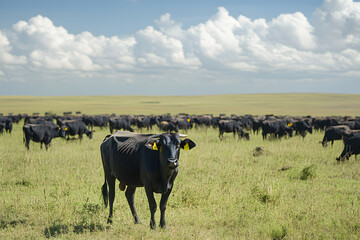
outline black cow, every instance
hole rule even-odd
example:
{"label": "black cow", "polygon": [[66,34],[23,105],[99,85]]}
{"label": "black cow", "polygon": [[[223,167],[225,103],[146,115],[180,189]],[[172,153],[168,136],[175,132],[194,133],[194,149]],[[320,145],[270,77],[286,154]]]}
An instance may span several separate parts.
{"label": "black cow", "polygon": [[352,137],[344,141],[344,147],[343,151],[339,157],[336,159],[339,161],[343,161],[346,159],[348,160],[351,155],[355,154],[355,160],[358,154],[360,154],[360,137],[358,136],[354,136],[356,137]]}
{"label": "black cow", "polygon": [[262,123],[264,119],[262,118],[264,117],[255,116],[257,117],[253,117],[252,122],[253,122],[252,129],[254,133],[258,134],[260,129],[261,129]]}
{"label": "black cow", "polygon": [[[6,131],[6,132],[11,133],[11,132],[13,128],[13,123],[11,118],[9,117],[0,117],[0,123],[2,123],[3,124]],[[0,132],[2,133],[1,130]]]}
{"label": "black cow", "polygon": [[226,133],[232,132],[235,138],[235,134],[237,133],[239,138],[244,138],[247,140],[249,140],[249,133],[245,133],[241,127],[240,124],[240,122],[235,120],[219,120],[218,124],[219,130],[219,138],[222,139],[224,132],[228,132]]}
{"label": "black cow", "polygon": [[44,124],[27,124],[23,126],[23,131],[24,135],[25,145],[29,151],[29,144],[30,140],[41,143],[40,147],[42,148],[42,144],[44,143],[47,151],[49,145],[50,147],[51,145],[51,141],[53,138],[60,137],[65,138],[65,129],[61,127],[59,127],[53,123],[48,123]]}
{"label": "black cow", "polygon": [[310,125],[305,121],[299,120],[297,120],[293,122],[293,126],[291,127],[295,130],[295,134],[298,135],[302,136],[303,138],[305,137],[307,132],[310,132],[308,133],[312,134],[312,129],[311,125]]}
{"label": "black cow", "polygon": [[134,131],[131,126],[130,121],[130,119],[126,117],[122,117],[118,118],[111,118],[107,121],[109,122],[110,133],[113,133],[114,130],[120,130],[122,129],[127,131],[134,132]]}
{"label": "black cow", "polygon": [[12,120],[13,123],[20,123],[18,122],[22,119],[22,115],[20,114],[16,115],[11,115],[9,116]]}
{"label": "black cow", "polygon": [[210,127],[211,125],[212,116],[208,115],[202,115],[198,116],[196,116],[193,118],[195,125],[196,123],[195,127],[197,128],[198,127]]}
{"label": "black cow", "polygon": [[[175,133],[165,133],[158,135],[149,135],[118,131],[112,135],[108,135],[100,146],[103,166],[105,174],[105,182],[102,188],[102,193],[106,207],[109,199],[110,201],[110,210],[108,219],[108,223],[112,223],[113,205],[115,194],[115,179],[120,181],[119,188],[123,191],[126,189],[125,195],[131,210],[135,223],[140,223],[134,204],[134,195],[137,187],[145,187],[146,194],[148,199],[151,214],[150,227],[155,230],[156,226],[154,216],[157,206],[153,193],[161,193],[160,209],[161,213],[160,224],[160,228],[166,228],[165,215],[166,203],[173,187],[173,184],[178,172],[180,148],[187,150],[191,149],[197,145],[192,140],[188,139],[180,140],[180,136]],[[108,193],[107,184],[110,188]]]}
{"label": "black cow", "polygon": [[95,116],[93,116],[94,127],[95,126],[103,128],[101,127],[107,127],[108,122],[109,118],[110,117],[97,115]]}
{"label": "black cow", "polygon": [[141,128],[146,128],[148,130],[152,129],[152,128],[158,121],[157,117],[155,116],[139,116],[135,118],[136,125],[139,130],[143,129]]}
{"label": "black cow", "polygon": [[3,134],[6,124],[4,122],[0,122],[0,134]]}
{"label": "black cow", "polygon": [[166,132],[170,132],[175,131],[173,132],[178,132],[179,130],[178,126],[173,122],[171,121],[161,121],[157,124],[160,130]]}
{"label": "black cow", "polygon": [[337,126],[331,126],[326,128],[324,137],[322,142],[323,147],[325,147],[327,146],[327,142],[330,142],[331,140],[331,145],[333,146],[334,141],[343,139],[343,138],[345,131],[349,131],[350,129],[350,127],[346,125],[339,125]]}
{"label": "black cow", "polygon": [[187,117],[183,118],[176,118],[175,122],[179,130],[180,129],[185,130],[187,133],[187,130],[192,128],[193,126],[192,121],[190,117]]}
{"label": "black cow", "polygon": [[288,134],[291,138],[293,135],[293,131],[291,127],[292,125],[292,123],[288,123],[284,120],[267,120],[263,121],[261,126],[262,128],[262,133],[263,139],[266,139],[267,134],[274,134],[275,136],[276,137],[280,139],[284,136]]}
{"label": "black cow", "polygon": [[360,130],[345,130],[343,133],[343,138],[344,142],[348,139],[352,137],[356,137],[354,136],[360,137]]}
{"label": "black cow", "polygon": [[82,121],[84,122],[86,126],[90,128],[92,131],[94,126],[94,121],[93,116],[88,116],[86,115],[82,117]]}
{"label": "black cow", "polygon": [[93,132],[91,129],[91,131],[86,127],[85,123],[79,120],[69,120],[64,123],[66,134],[68,137],[69,140],[69,136],[74,136],[78,134],[80,141],[82,140],[83,133],[84,134],[85,134],[90,138],[88,139],[92,139],[94,130]]}

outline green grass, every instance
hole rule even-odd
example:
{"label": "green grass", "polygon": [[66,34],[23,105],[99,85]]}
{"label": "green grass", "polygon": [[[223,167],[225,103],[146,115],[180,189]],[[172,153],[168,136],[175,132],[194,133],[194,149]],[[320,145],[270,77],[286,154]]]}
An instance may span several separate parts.
{"label": "green grass", "polygon": [[79,111],[88,114],[159,114],[168,113],[175,114],[183,112],[193,114],[212,113],[216,115],[220,113],[231,114],[246,114],[263,115],[267,114],[286,115],[303,115],[324,116],[335,115],[339,116],[350,115],[360,115],[360,110],[359,105],[360,99],[360,95],[348,94],[241,94],[237,95],[216,95],[194,96],[103,96],[49,97],[21,96],[0,96],[0,113],[6,114],[10,112],[15,114],[20,113],[24,113],[31,114],[38,111],[42,116],[46,112],[51,112],[61,115],[65,112],[70,111],[74,112]]}
{"label": "green grass", "polygon": [[[54,139],[48,152],[37,143],[30,143],[30,151],[26,150],[22,140],[21,125],[15,125],[12,135],[6,134],[0,137],[0,239],[44,239],[52,237],[63,239],[237,239],[357,239],[360,235],[360,162],[351,158],[348,162],[338,163],[335,159],[342,150],[342,142],[335,142],[333,147],[324,148],[318,143],[324,133],[315,133],[304,138],[294,137],[289,139],[265,141],[259,136],[252,134],[250,141],[234,140],[232,134],[226,135],[221,142],[218,138],[218,132],[213,129],[201,130],[193,129],[188,132],[188,136],[198,144],[193,150],[181,153],[179,172],[173,191],[169,199],[167,211],[167,230],[150,231],[149,224],[150,215],[146,196],[143,188],[139,188],[135,196],[135,202],[142,224],[135,226],[123,192],[116,191],[114,222],[111,226],[106,224],[108,209],[104,208],[100,189],[104,180],[99,148],[104,136],[108,134],[108,129],[96,129],[93,139],[84,138],[82,142]],[[265,154],[254,158],[252,152],[257,146],[264,146]],[[158,210],[155,216],[158,224],[160,215]],[[155,195],[158,202],[161,195]]]}
{"label": "green grass", "polygon": [[[31,142],[29,151],[24,147],[21,124],[14,124],[13,133],[0,136],[0,239],[232,239],[360,239],[360,161],[352,158],[340,164],[334,159],[339,156],[343,147],[342,142],[335,142],[333,147],[323,148],[320,143],[324,133],[315,132],[304,139],[298,136],[288,139],[263,141],[261,135],[250,134],[250,141],[235,140],[231,134],[225,134],[222,142],[218,138],[218,132],[214,129],[192,129],[186,134],[198,145],[194,149],[181,153],[179,173],[167,206],[167,229],[151,231],[149,227],[150,214],[146,195],[143,188],[138,189],[135,196],[135,202],[142,225],[134,224],[124,193],[117,189],[114,207],[113,225],[106,224],[108,209],[104,208],[100,190],[104,180],[99,147],[109,130],[97,128],[93,139],[84,138],[82,142],[54,139],[50,150],[40,149],[40,144]],[[98,97],[0,97],[0,112],[26,113],[51,111],[60,114],[64,111],[81,111],[85,113],[145,113],[212,113],[263,114],[267,113],[297,115],[359,115],[359,95],[298,94],[293,95],[281,94],[277,95],[246,95],[179,97],[126,97],[122,96]],[[261,145],[264,149],[263,155],[253,157],[253,150]],[[156,220],[159,225],[159,209],[156,213]],[[158,203],[161,195],[155,195]]]}

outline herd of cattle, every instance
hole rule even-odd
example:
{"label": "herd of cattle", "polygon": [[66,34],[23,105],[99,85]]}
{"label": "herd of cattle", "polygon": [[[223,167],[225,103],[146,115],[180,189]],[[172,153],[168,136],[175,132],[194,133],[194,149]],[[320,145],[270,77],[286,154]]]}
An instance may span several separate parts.
{"label": "herd of cattle", "polygon": [[260,130],[264,140],[268,138],[276,138],[291,137],[295,134],[305,137],[307,133],[311,134],[313,130],[321,131],[325,132],[323,140],[321,142],[325,148],[330,141],[332,145],[335,140],[344,140],[344,150],[337,160],[341,161],[349,158],[352,154],[359,155],[360,143],[360,117],[313,117],[309,116],[303,117],[298,117],[267,115],[261,116],[245,115],[241,116],[235,115],[227,116],[221,113],[219,116],[207,115],[189,115],[184,113],[173,116],[169,114],[163,115],[122,115],[118,116],[114,115],[90,115],[76,116],[72,115],[56,116],[30,116],[18,114],[18,115],[0,116],[0,134],[5,132],[11,133],[13,127],[13,123],[17,123],[24,118],[24,124],[23,129],[25,146],[29,149],[29,143],[31,140],[45,145],[47,150],[52,139],[57,137],[68,138],[77,135],[80,141],[85,133],[91,139],[94,127],[109,128],[110,134],[117,130],[122,130],[132,132],[136,131],[140,132],[144,129],[150,130],[156,126],[163,132],[187,132],[188,129],[213,127],[219,129],[219,138],[222,139],[224,133],[233,133],[234,137],[237,136],[246,140],[250,140],[250,133],[259,134]]}
{"label": "herd of cattle", "polygon": [[[160,228],[166,228],[165,215],[166,205],[178,172],[180,149],[189,150],[196,147],[196,143],[186,137],[186,135],[178,134],[178,130],[186,131],[194,127],[199,128],[213,127],[219,129],[219,138],[222,139],[224,133],[233,133],[234,137],[250,140],[250,131],[258,134],[261,128],[263,140],[267,139],[268,135],[274,138],[292,137],[294,133],[303,137],[314,130],[325,131],[324,137],[321,143],[325,148],[328,142],[344,139],[344,149],[337,161],[342,161],[349,158],[352,154],[360,154],[360,118],[344,117],[327,117],[323,118],[301,117],[283,117],[271,115],[261,116],[246,115],[242,116],[233,115],[229,117],[222,115],[215,117],[211,115],[196,115],[181,114],[174,116],[169,115],[133,116],[64,116],[60,117],[52,116],[43,117],[35,116],[25,116],[23,129],[25,146],[29,149],[30,140],[44,144],[47,150],[52,139],[57,137],[68,138],[78,134],[80,141],[84,133],[91,139],[94,127],[109,127],[110,134],[106,136],[100,147],[102,161],[105,177],[105,181],[101,189],[105,206],[110,205],[108,223],[112,223],[113,213],[113,206],[115,195],[115,181],[119,181],[119,190],[124,191],[135,223],[140,223],[134,203],[134,195],[137,187],[144,187],[147,197],[151,215],[149,224],[152,229],[156,228],[154,216],[157,208],[157,204],[154,197],[154,193],[162,194],[160,202]],[[11,133],[13,122],[18,123],[22,117],[20,114],[16,116],[0,117],[0,133],[6,131]],[[155,135],[149,134],[133,133],[135,127],[138,132],[145,128],[149,130],[156,126],[164,133]],[[126,130],[114,132],[116,130]]]}

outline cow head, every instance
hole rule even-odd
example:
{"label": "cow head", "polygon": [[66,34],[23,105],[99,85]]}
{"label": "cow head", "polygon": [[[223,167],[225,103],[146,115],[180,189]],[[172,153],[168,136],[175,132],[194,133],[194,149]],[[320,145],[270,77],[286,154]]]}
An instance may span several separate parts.
{"label": "cow head", "polygon": [[290,127],[289,127],[285,129],[285,132],[290,136],[288,137],[293,137],[293,129]]}
{"label": "cow head", "polygon": [[65,140],[67,128],[64,126],[61,127],[59,127],[58,130],[58,136],[64,138]]}
{"label": "cow head", "polygon": [[250,140],[250,138],[249,133],[244,133],[244,136],[246,140]]}
{"label": "cow head", "polygon": [[180,148],[185,150],[189,150],[195,147],[197,145],[191,140],[186,138],[182,140],[179,138],[185,136],[174,133],[164,133],[162,134],[153,136],[147,141],[145,146],[149,149],[159,152],[160,163],[162,167],[169,170],[173,170],[179,166],[179,162]]}
{"label": "cow head", "polygon": [[345,160],[345,159],[348,160],[349,160],[349,158],[351,154],[347,153],[344,154],[343,152],[338,158],[335,159],[340,162],[341,162]]}
{"label": "cow head", "polygon": [[92,139],[93,135],[93,132],[95,131],[90,130],[92,131],[87,131],[86,134],[89,138],[90,139]]}

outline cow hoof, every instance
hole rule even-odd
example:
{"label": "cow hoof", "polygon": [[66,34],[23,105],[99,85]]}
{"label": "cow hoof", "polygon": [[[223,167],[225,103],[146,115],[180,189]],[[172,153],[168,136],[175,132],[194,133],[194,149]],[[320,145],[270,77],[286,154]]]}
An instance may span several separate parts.
{"label": "cow hoof", "polygon": [[155,224],[152,222],[150,222],[150,227],[152,230],[156,230],[156,224]]}
{"label": "cow hoof", "polygon": [[112,219],[110,218],[108,218],[107,222],[108,224],[112,224]]}

